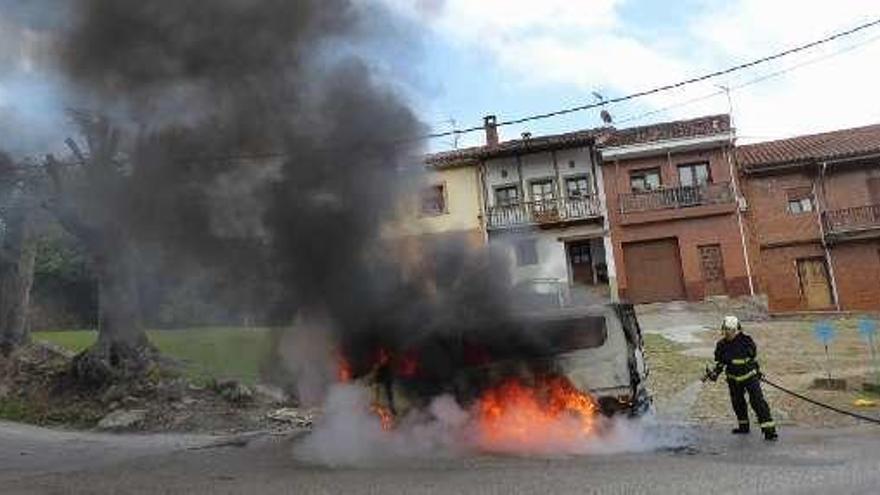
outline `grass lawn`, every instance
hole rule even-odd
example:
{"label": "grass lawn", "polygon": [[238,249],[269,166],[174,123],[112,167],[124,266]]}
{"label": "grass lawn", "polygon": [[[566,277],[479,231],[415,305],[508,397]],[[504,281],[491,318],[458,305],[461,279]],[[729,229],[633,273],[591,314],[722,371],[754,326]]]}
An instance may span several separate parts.
{"label": "grass lawn", "polygon": [[[162,353],[180,360],[186,364],[190,377],[198,381],[205,381],[211,378],[232,378],[253,384],[258,378],[260,364],[269,351],[269,330],[264,328],[208,327],[176,330],[152,330],[147,332],[150,340]],[[34,341],[47,341],[77,352],[85,349],[94,343],[97,337],[97,332],[89,330],[35,332],[33,336]]]}
{"label": "grass lawn", "polygon": [[705,367],[711,360],[688,356],[681,353],[687,347],[667,339],[657,334],[644,334],[646,359],[650,372],[648,380],[649,386],[656,399],[662,402],[662,398],[672,396],[690,384],[702,377]]}

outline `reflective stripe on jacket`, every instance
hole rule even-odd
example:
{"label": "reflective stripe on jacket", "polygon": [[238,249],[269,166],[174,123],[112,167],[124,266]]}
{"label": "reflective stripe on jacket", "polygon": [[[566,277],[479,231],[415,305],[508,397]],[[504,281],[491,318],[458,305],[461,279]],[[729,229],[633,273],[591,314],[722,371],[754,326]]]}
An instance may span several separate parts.
{"label": "reflective stripe on jacket", "polygon": [[724,369],[728,379],[738,382],[745,381],[757,375],[758,368],[756,359],[757,353],[756,346],[752,338],[739,331],[731,340],[722,339],[717,342],[715,352],[715,368],[717,373]]}

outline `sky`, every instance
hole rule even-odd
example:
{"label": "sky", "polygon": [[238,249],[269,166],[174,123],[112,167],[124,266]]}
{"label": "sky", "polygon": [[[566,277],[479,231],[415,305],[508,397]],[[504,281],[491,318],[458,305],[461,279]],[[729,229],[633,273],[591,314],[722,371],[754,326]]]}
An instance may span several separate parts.
{"label": "sky", "polygon": [[[420,82],[414,100],[424,119],[438,131],[479,126],[484,115],[493,114],[504,120],[595,102],[595,93],[612,98],[693,77],[769,55],[880,18],[880,4],[875,0],[837,0],[833,2],[809,0],[679,0],[675,1],[617,0],[382,0],[418,25],[427,35],[426,50],[420,62]],[[753,142],[880,122],[880,66],[880,26],[784,59],[682,89],[607,107],[617,128],[726,112],[732,107],[740,142]],[[500,130],[503,139],[512,139],[527,131],[535,135],[577,130],[602,125],[597,109]],[[482,143],[483,135],[476,133],[458,139],[440,138],[430,144],[434,151]],[[729,100],[720,86],[732,88]]]}
{"label": "sky", "polygon": [[[597,102],[595,93],[612,98],[693,77],[765,56],[880,18],[880,4],[875,0],[674,0],[354,0],[368,4],[382,2],[401,16],[404,25],[422,41],[418,47],[378,47],[392,58],[389,74],[408,74],[399,84],[424,121],[437,132],[480,125],[484,115],[493,114],[504,120]],[[732,108],[740,142],[752,142],[880,122],[880,67],[880,26],[784,59],[674,91],[606,107],[618,128],[724,112]],[[33,129],[32,142],[11,143],[23,149],[37,145],[43,132],[61,117],[51,109],[60,107],[52,81],[32,69],[30,59],[39,58],[40,39],[16,26],[14,20],[0,19],[0,145],[10,146],[6,130]],[[501,129],[501,139],[512,139],[527,131],[535,135],[572,131],[601,125],[598,109]],[[481,132],[455,138],[440,138],[429,142],[431,152],[483,143]],[[719,85],[732,88],[729,100]]]}

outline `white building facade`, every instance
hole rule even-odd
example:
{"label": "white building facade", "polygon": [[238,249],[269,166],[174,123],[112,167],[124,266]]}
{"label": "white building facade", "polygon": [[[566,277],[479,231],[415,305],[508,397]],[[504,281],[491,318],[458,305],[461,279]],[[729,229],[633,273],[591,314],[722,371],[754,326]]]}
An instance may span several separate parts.
{"label": "white building facade", "polygon": [[616,277],[601,169],[595,143],[596,134],[589,131],[535,138],[525,135],[519,140],[493,144],[492,120],[487,119],[487,144],[479,161],[479,173],[483,210],[482,215],[490,246],[505,248],[509,254],[512,277],[517,285],[528,286],[539,292],[556,291],[562,297],[571,297],[571,293],[585,293],[614,298],[617,294]]}

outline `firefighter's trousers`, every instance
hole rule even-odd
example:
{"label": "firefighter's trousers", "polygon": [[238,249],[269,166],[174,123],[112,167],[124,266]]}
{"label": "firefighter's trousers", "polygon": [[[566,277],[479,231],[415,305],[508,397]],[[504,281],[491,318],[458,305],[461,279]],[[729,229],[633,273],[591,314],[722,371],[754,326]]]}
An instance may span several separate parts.
{"label": "firefighter's trousers", "polygon": [[746,429],[749,427],[749,422],[748,407],[745,396],[747,392],[749,397],[749,402],[757,418],[760,428],[765,432],[775,432],[775,424],[771,416],[769,405],[765,399],[762,391],[759,378],[756,375],[746,380],[742,381],[738,381],[728,378],[728,382],[732,406],[738,421],[740,427]]}

